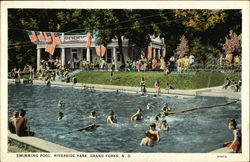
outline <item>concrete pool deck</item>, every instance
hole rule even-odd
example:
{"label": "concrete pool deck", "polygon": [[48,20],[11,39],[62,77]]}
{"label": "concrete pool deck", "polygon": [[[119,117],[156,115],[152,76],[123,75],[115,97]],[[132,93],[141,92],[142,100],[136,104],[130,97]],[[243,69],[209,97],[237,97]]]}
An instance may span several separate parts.
{"label": "concrete pool deck", "polygon": [[[218,86],[216,87],[204,88],[200,89],[188,90],[172,89],[168,91],[169,90],[161,89],[161,94],[179,96],[177,95],[186,96],[204,96],[223,97],[228,97],[226,98],[241,100],[241,92],[235,92],[229,88],[226,90],[221,87],[223,86]],[[51,84],[53,86],[61,86],[78,88],[83,89],[93,89],[109,91],[115,91],[131,93],[139,93],[140,87],[117,86],[111,85],[88,84],[82,83],[78,83],[74,85],[72,83],[60,82],[52,81]],[[43,81],[39,80],[33,80],[33,84],[36,85],[45,85],[47,84]],[[156,93],[154,88],[147,88],[147,93],[152,94]],[[15,83],[14,79],[7,80],[11,83]],[[23,81],[21,78],[21,83],[23,83]]]}
{"label": "concrete pool deck", "polygon": [[71,149],[65,147],[57,144],[40,139],[40,138],[28,136],[29,137],[20,137],[15,134],[8,132],[8,138],[15,141],[15,142],[26,145],[31,147],[39,152],[50,152],[48,153],[65,152],[74,153],[78,152],[78,151]]}

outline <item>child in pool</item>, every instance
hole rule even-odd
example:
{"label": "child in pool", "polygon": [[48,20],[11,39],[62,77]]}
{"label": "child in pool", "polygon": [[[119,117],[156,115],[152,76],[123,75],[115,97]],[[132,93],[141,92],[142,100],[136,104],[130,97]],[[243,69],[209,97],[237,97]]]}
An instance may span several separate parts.
{"label": "child in pool", "polygon": [[163,120],[160,125],[160,129],[166,131],[170,130],[169,129],[169,128],[168,124],[166,120]]}
{"label": "child in pool", "polygon": [[150,109],[152,109],[153,105],[149,103],[148,102],[147,107],[148,111]]}

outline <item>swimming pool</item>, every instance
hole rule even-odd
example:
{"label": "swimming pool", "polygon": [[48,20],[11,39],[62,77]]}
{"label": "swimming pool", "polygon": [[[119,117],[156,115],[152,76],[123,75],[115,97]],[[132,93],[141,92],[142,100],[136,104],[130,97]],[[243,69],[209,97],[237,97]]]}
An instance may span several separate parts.
{"label": "swimming pool", "polygon": [[[28,110],[26,116],[29,120],[31,130],[36,132],[36,137],[70,148],[83,152],[155,152],[178,153],[202,153],[211,151],[220,148],[224,142],[231,140],[233,137],[231,132],[227,127],[228,119],[235,118],[240,128],[241,126],[241,101],[230,105],[200,110],[167,116],[166,119],[169,124],[170,129],[168,132],[160,131],[161,141],[153,147],[145,147],[138,146],[141,140],[150,123],[155,122],[153,116],[159,113],[164,103],[168,103],[173,111],[177,111],[200,106],[217,104],[230,102],[231,100],[227,98],[213,97],[183,97],[162,95],[156,98],[151,95],[142,97],[138,94],[134,94],[110,92],[106,92],[95,90],[83,90],[70,87],[61,87],[55,86],[49,87],[41,85],[8,84],[8,113],[10,117],[14,109],[24,109]],[[68,134],[67,132],[93,123],[100,124],[105,124],[91,131],[78,131]],[[130,118],[135,112],[137,107],[141,107],[144,115],[145,120],[139,121],[131,121]],[[118,124],[107,125],[106,121],[110,108],[114,111],[118,119]],[[97,111],[97,119],[87,118],[93,108]],[[56,116],[59,111],[63,112],[65,116],[61,121],[56,120]],[[58,100],[65,100],[66,106],[62,108],[57,107]],[[153,110],[146,110],[147,102],[154,105]]]}

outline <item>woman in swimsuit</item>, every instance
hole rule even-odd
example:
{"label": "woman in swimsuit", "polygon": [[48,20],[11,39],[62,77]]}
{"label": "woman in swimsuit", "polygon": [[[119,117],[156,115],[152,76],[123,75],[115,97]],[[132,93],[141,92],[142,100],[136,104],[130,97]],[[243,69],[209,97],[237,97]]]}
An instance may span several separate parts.
{"label": "woman in swimsuit", "polygon": [[232,141],[225,143],[224,143],[223,147],[227,147],[233,150],[234,153],[238,153],[240,148],[241,148],[241,134],[240,130],[236,128],[237,124],[235,120],[236,119],[231,119],[228,124],[228,128],[231,129],[234,136],[234,137],[233,141]]}
{"label": "woman in swimsuit", "polygon": [[151,124],[150,125],[150,130],[145,133],[146,137],[142,139],[140,145],[143,146],[153,146],[156,140],[158,142],[160,141],[160,137],[159,133],[156,129],[156,125],[157,124],[153,123]]}

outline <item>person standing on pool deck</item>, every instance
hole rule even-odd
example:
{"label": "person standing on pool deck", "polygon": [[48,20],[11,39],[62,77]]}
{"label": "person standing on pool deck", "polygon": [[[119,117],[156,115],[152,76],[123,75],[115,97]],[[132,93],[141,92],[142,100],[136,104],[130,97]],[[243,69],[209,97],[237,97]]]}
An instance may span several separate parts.
{"label": "person standing on pool deck", "polygon": [[107,123],[110,124],[117,123],[117,119],[116,116],[115,116],[113,111],[111,110],[109,113],[109,115],[107,119]]}
{"label": "person standing on pool deck", "polygon": [[143,118],[142,109],[141,108],[137,108],[137,112],[132,116],[131,115],[131,120],[142,120]]}
{"label": "person standing on pool deck", "polygon": [[159,95],[160,91],[160,84],[159,80],[156,80],[155,84],[154,85],[154,86],[156,90],[156,94]]}
{"label": "person standing on pool deck", "polygon": [[240,130],[236,128],[237,124],[235,120],[236,119],[231,119],[228,124],[228,128],[231,129],[234,136],[234,137],[233,141],[228,142],[223,144],[223,147],[227,147],[233,150],[234,153],[238,153],[238,152],[241,147],[241,134]]}
{"label": "person standing on pool deck", "polygon": [[77,82],[77,77],[76,79],[75,74],[72,79],[73,84],[76,84]]}
{"label": "person standing on pool deck", "polygon": [[146,89],[144,77],[142,77],[140,82],[141,90],[141,94],[143,95],[146,91]]}
{"label": "person standing on pool deck", "polygon": [[158,131],[156,129],[156,125],[157,124],[153,123],[151,124],[150,125],[150,130],[145,133],[146,137],[142,139],[140,145],[143,146],[153,146],[156,140],[158,143],[160,140],[160,135]]}

